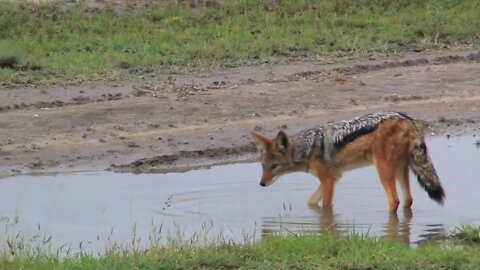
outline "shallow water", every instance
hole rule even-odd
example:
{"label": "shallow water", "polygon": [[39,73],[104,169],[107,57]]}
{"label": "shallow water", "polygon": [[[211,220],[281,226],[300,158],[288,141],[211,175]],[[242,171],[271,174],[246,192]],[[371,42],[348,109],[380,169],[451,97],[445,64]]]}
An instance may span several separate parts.
{"label": "shallow water", "polygon": [[13,237],[19,233],[33,244],[50,245],[54,251],[62,246],[95,253],[102,252],[114,242],[131,246],[134,238],[137,245],[147,246],[151,235],[160,236],[160,242],[170,241],[174,238],[193,241],[216,240],[241,242],[279,233],[320,232],[324,230],[355,231],[372,235],[391,237],[410,244],[415,244],[441,232],[466,223],[480,225],[480,212],[478,208],[480,151],[474,144],[474,137],[428,139],[427,145],[447,195],[445,206],[440,206],[431,201],[412,176],[411,184],[414,201],[412,212],[403,212],[400,208],[397,216],[388,214],[386,198],[373,166],[345,173],[342,179],[337,185],[333,210],[311,209],[305,203],[318,184],[318,180],[304,172],[284,176],[267,189],[258,185],[262,167],[259,163],[226,165],[183,173],[173,173],[158,175],[138,175],[104,172],[64,174],[40,176],[17,176],[0,180],[0,217],[1,240]]}

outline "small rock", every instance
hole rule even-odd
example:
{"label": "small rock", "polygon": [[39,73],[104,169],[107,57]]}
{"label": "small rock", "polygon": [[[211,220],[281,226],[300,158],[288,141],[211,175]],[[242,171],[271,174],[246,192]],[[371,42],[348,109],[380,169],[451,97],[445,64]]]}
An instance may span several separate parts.
{"label": "small rock", "polygon": [[470,124],[473,124],[477,122],[473,119],[466,119],[465,121]]}
{"label": "small rock", "polygon": [[140,147],[137,143],[131,142],[130,141],[127,145],[127,146],[132,148],[136,148]]}
{"label": "small rock", "polygon": [[351,98],[350,98],[347,103],[351,105],[357,106],[358,105],[357,101]]}
{"label": "small rock", "polygon": [[157,123],[155,124],[152,123],[147,126],[150,128],[159,128],[160,126],[161,125]]}

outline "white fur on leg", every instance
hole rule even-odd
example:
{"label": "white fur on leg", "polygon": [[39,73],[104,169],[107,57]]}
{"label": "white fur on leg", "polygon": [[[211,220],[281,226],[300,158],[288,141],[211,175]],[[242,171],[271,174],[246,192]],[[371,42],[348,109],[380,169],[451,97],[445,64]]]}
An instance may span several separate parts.
{"label": "white fur on leg", "polygon": [[316,191],[311,195],[308,201],[308,204],[311,205],[317,205],[322,198],[322,185],[320,184]]}

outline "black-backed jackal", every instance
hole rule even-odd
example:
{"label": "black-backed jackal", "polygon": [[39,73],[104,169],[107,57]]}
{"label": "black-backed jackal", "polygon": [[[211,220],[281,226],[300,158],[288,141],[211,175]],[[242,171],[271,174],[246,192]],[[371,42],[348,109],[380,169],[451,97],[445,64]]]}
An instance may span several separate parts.
{"label": "black-backed jackal", "polygon": [[334,193],[334,186],[341,176],[342,172],[373,164],[376,168],[388,199],[388,204],[390,212],[396,212],[399,204],[399,200],[396,189],[397,179],[404,194],[404,207],[409,208],[413,201],[410,189],[409,178],[409,167],[413,171],[421,185],[432,199],[440,204],[444,202],[445,194],[428,153],[421,127],[411,117],[399,112],[378,112],[360,116],[347,121],[332,123],[304,130],[294,136],[290,137],[283,131],[278,132],[277,137],[272,139],[258,133],[252,132],[261,155],[263,174],[260,182],[260,186],[267,186],[273,183],[279,176],[293,172],[308,172],[318,177],[321,184],[308,200],[308,204],[317,205],[321,199],[323,207],[328,207],[332,205]]}

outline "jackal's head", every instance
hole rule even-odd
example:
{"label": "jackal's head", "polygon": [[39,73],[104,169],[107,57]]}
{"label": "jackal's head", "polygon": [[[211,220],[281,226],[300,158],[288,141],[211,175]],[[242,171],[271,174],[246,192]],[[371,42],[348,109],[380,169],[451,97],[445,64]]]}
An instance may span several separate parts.
{"label": "jackal's head", "polygon": [[294,164],[292,158],[292,143],[284,131],[280,131],[275,138],[271,139],[265,136],[255,132],[251,132],[257,144],[257,146],[261,154],[261,161],[263,169],[263,174],[260,183],[261,186],[268,186],[274,182],[281,175],[294,171]]}

